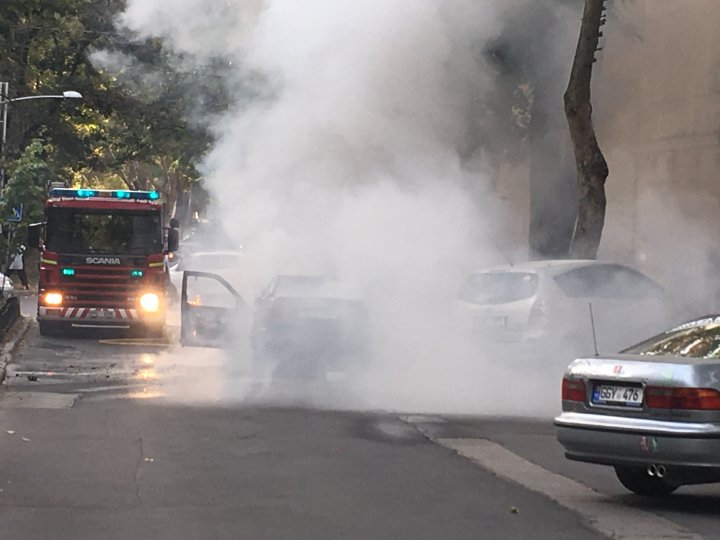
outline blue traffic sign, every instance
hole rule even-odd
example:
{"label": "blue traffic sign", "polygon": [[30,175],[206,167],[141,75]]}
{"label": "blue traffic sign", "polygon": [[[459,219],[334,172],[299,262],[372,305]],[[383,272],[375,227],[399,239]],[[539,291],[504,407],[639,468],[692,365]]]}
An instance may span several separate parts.
{"label": "blue traffic sign", "polygon": [[13,208],[12,211],[12,215],[6,219],[8,220],[6,221],[14,222],[18,222],[22,221],[23,213],[23,205],[19,205],[21,206],[18,208]]}

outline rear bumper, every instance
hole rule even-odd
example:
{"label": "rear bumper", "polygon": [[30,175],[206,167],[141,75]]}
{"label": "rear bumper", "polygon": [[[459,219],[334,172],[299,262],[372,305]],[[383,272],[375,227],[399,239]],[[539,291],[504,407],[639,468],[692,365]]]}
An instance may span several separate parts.
{"label": "rear bumper", "polygon": [[77,328],[129,328],[141,326],[153,326],[165,324],[165,312],[149,315],[140,312],[136,309],[122,308],[76,307],[64,307],[54,308],[39,306],[37,317],[39,321],[63,322]]}
{"label": "rear bumper", "polygon": [[280,330],[261,330],[253,332],[252,339],[255,350],[261,354],[266,354],[278,360],[285,360],[289,358],[313,358],[336,364],[342,364],[355,361],[359,358],[366,357],[368,349],[366,339],[362,336],[345,337],[328,333],[323,334],[304,328],[293,328]]}
{"label": "rear bumper", "polygon": [[558,440],[565,449],[566,457],[574,460],[607,465],[640,465],[659,464],[676,467],[687,467],[720,468],[720,424],[658,421],[566,412],[554,419]]}

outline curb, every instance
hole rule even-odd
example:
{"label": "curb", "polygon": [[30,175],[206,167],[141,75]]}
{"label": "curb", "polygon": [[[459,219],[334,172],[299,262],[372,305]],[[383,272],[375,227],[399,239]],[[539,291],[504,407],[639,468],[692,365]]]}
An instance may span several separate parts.
{"label": "curb", "polygon": [[6,374],[6,370],[7,364],[11,361],[12,357],[20,342],[25,336],[30,326],[32,319],[30,318],[21,316],[12,327],[17,328],[14,337],[3,345],[0,351],[0,384],[4,381]]}

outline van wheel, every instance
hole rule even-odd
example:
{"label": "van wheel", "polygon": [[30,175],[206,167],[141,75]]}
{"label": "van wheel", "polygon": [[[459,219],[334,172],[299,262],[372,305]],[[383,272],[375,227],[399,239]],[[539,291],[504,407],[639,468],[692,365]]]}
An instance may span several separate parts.
{"label": "van wheel", "polygon": [[667,483],[664,479],[651,476],[648,475],[647,470],[643,467],[619,467],[615,467],[616,476],[624,487],[637,495],[649,497],[664,497],[669,495],[675,491],[679,486]]}

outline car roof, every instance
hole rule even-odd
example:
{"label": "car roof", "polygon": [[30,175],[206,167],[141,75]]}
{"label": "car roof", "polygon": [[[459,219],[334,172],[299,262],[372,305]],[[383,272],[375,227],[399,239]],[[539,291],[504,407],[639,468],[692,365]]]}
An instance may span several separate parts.
{"label": "car roof", "polygon": [[[303,289],[303,285],[309,285],[314,289],[311,296],[317,296],[331,298],[357,299],[358,297],[352,289],[332,276],[314,274],[280,274],[275,277],[273,288],[276,288],[280,282],[282,288],[289,287],[291,290],[286,289],[281,296],[286,297],[300,297],[304,296],[308,293]],[[298,290],[292,290],[293,286],[298,288]]]}
{"label": "car roof", "polygon": [[291,280],[331,280],[335,279],[331,276],[320,274],[279,274],[274,277],[278,280],[284,279]]}
{"label": "car roof", "polygon": [[200,257],[215,256],[215,255],[226,256],[230,255],[233,256],[238,256],[242,257],[244,255],[241,251],[221,250],[215,251],[195,251],[186,255],[189,257],[196,258]]}
{"label": "car roof", "polygon": [[473,273],[504,272],[530,272],[556,274],[577,268],[592,266],[610,265],[631,268],[626,265],[621,264],[610,261],[601,261],[589,259],[564,259],[560,260],[547,260],[529,261],[511,265],[509,264],[496,266]]}
{"label": "car roof", "polygon": [[281,286],[299,286],[311,284],[317,286],[322,286],[328,283],[336,281],[332,277],[320,274],[277,274],[270,285],[274,288]]}

